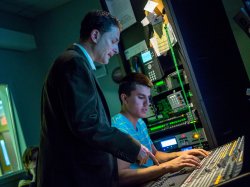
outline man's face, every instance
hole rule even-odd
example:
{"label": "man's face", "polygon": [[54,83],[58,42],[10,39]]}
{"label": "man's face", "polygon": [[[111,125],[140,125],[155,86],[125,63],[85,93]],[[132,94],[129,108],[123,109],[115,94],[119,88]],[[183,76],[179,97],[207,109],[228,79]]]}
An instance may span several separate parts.
{"label": "man's face", "polygon": [[98,38],[96,41],[96,45],[94,51],[95,59],[93,60],[102,64],[107,64],[109,63],[109,59],[114,55],[119,53],[118,45],[120,36],[120,31],[118,27],[114,26],[112,26],[110,30],[110,31],[103,33],[104,34],[99,33]]}
{"label": "man's face", "polygon": [[136,89],[133,91],[132,91],[130,96],[126,96],[124,101],[123,102],[124,105],[126,109],[130,114],[132,116],[135,118],[145,118],[147,113],[148,107],[150,103],[149,101],[150,93],[150,88],[146,86],[140,85],[136,85]]}

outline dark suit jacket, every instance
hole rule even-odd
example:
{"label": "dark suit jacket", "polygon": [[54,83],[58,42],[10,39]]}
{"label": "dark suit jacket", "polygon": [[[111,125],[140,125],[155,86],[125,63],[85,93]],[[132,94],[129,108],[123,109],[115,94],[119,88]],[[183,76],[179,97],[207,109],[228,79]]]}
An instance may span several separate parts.
{"label": "dark suit jacket", "polygon": [[56,60],[52,66],[44,84],[42,95],[42,104],[40,148],[38,167],[38,187],[75,187],[116,186],[118,178],[116,157],[123,159],[130,162],[135,162],[138,153],[140,149],[140,144],[124,133],[115,128],[110,127],[110,116],[107,104],[101,90],[86,58],[80,49],[76,46],[72,46],[60,56]]}

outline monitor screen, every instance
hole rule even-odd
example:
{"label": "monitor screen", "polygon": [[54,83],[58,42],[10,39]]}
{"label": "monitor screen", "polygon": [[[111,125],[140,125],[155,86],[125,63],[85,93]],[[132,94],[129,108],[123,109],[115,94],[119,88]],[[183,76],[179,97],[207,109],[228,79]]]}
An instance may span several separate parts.
{"label": "monitor screen", "polygon": [[176,138],[172,138],[170,139],[166,139],[168,140],[161,141],[161,144],[162,148],[175,145],[177,144]]}
{"label": "monitor screen", "polygon": [[193,148],[194,147],[191,146],[182,148],[181,147],[181,151],[185,151],[193,149]]}
{"label": "monitor screen", "polygon": [[152,56],[150,51],[145,51],[147,52],[142,52],[141,54],[142,62],[145,63],[151,60],[152,60]]}

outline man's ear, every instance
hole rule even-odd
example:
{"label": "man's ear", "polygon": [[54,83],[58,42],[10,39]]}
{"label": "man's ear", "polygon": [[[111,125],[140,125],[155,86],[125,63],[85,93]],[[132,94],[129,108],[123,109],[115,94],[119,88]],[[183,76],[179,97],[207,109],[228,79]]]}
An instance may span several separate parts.
{"label": "man's ear", "polygon": [[96,43],[97,43],[100,37],[100,33],[99,30],[95,29],[93,31],[92,29],[90,36],[93,42]]}
{"label": "man's ear", "polygon": [[124,105],[127,101],[127,95],[123,93],[122,93],[120,97],[121,97],[122,103],[124,103]]}

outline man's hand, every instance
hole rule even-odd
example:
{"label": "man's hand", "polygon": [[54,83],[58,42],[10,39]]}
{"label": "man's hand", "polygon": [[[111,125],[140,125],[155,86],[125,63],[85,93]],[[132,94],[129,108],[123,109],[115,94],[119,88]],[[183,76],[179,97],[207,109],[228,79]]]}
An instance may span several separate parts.
{"label": "man's hand", "polygon": [[209,155],[209,152],[203,149],[192,149],[190,150],[185,151],[181,152],[178,153],[180,153],[179,157],[180,156],[184,154],[193,155],[194,156],[201,157],[205,157]]}
{"label": "man's hand", "polygon": [[185,153],[182,154],[182,155],[170,161],[165,162],[160,165],[161,166],[163,166],[166,170],[166,172],[174,172],[178,171],[183,168],[186,167],[200,167],[200,159],[198,157]]}
{"label": "man's hand", "polygon": [[159,165],[159,163],[157,159],[155,157],[152,152],[149,151],[146,147],[141,144],[141,148],[139,153],[137,157],[138,163],[140,165],[142,165],[146,163],[149,157],[150,158],[153,160],[153,161],[155,165]]}

